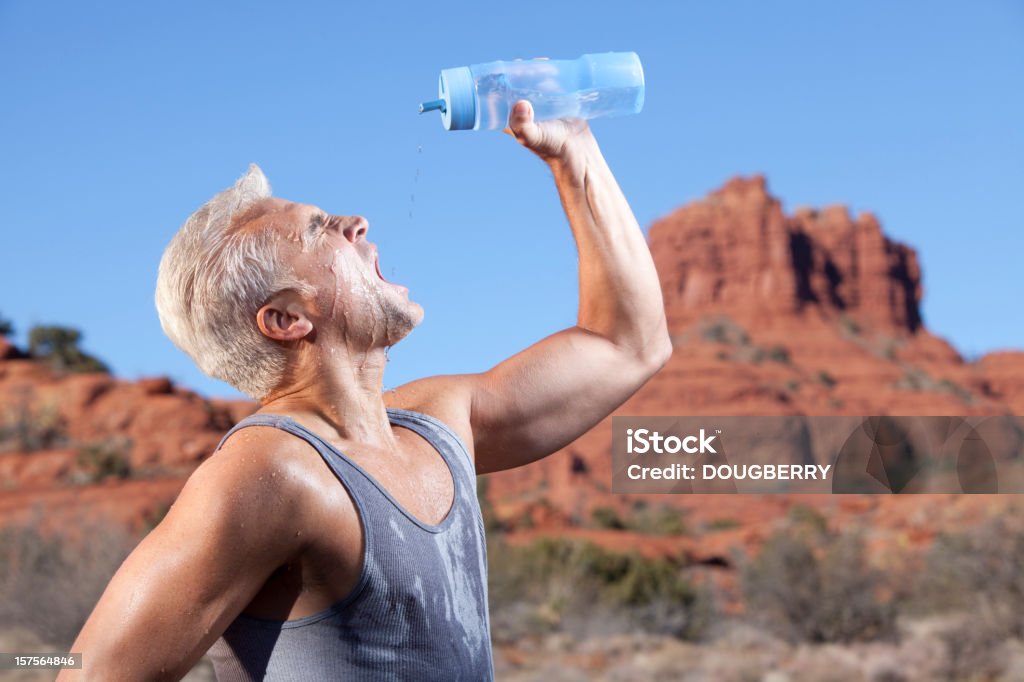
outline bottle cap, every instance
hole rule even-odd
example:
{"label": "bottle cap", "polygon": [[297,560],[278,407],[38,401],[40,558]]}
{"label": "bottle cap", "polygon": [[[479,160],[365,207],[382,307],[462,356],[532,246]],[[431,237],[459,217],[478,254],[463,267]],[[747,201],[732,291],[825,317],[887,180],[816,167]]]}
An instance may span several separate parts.
{"label": "bottle cap", "polygon": [[442,70],[439,78],[438,97],[445,101],[445,106],[442,110],[442,122],[447,130],[472,130],[476,124],[476,100],[474,84],[470,69],[466,66]]}

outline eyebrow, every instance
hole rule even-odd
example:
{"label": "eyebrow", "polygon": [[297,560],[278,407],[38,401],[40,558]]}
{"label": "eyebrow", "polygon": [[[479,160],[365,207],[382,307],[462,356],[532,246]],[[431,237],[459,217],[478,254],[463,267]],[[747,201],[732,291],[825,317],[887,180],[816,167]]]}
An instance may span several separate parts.
{"label": "eyebrow", "polygon": [[325,227],[326,218],[323,213],[316,213],[311,216],[307,229],[307,233],[312,236],[326,228]]}
{"label": "eyebrow", "polygon": [[325,233],[328,220],[326,214],[321,211],[313,214],[310,218],[305,231],[302,237],[302,245],[303,251],[308,250],[317,238]]}

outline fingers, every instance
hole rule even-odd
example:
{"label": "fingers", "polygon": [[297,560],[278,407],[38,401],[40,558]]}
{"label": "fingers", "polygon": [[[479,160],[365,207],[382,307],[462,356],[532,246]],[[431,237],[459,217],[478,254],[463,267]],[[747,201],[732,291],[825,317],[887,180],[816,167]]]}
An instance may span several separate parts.
{"label": "fingers", "polygon": [[514,130],[521,128],[525,125],[533,123],[533,111],[531,103],[527,100],[519,100],[514,105],[510,117],[510,127]]}
{"label": "fingers", "polygon": [[520,142],[529,147],[538,139],[540,132],[534,120],[534,114],[532,106],[528,100],[520,100],[515,103],[509,118],[509,127],[504,131],[511,134]]}

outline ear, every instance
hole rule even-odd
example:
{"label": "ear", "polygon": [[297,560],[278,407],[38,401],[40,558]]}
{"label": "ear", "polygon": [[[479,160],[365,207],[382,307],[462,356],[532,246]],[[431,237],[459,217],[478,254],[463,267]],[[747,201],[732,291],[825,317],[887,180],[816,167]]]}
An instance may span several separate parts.
{"label": "ear", "polygon": [[281,341],[296,341],[306,337],[313,329],[313,324],[309,318],[303,301],[296,292],[287,291],[278,293],[259,309],[256,315],[257,324],[261,332],[269,338]]}

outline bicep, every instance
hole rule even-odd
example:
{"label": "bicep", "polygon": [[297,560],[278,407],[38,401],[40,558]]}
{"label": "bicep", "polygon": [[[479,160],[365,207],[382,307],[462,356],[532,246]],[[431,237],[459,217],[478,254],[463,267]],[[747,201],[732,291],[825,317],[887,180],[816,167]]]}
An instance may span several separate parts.
{"label": "bicep", "polygon": [[546,338],[475,378],[472,390],[471,417],[478,474],[520,466],[545,456],[567,445],[594,426],[625,401],[656,371],[657,367],[599,335],[574,326]]}
{"label": "bicep", "polygon": [[247,472],[244,465],[227,466],[209,460],[192,476],[165,519],[132,552],[110,582],[72,649],[84,653],[84,679],[177,679],[186,673],[255,595],[275,568],[295,550],[292,534],[279,527],[288,514],[282,507],[286,496],[259,491],[253,466]]}

